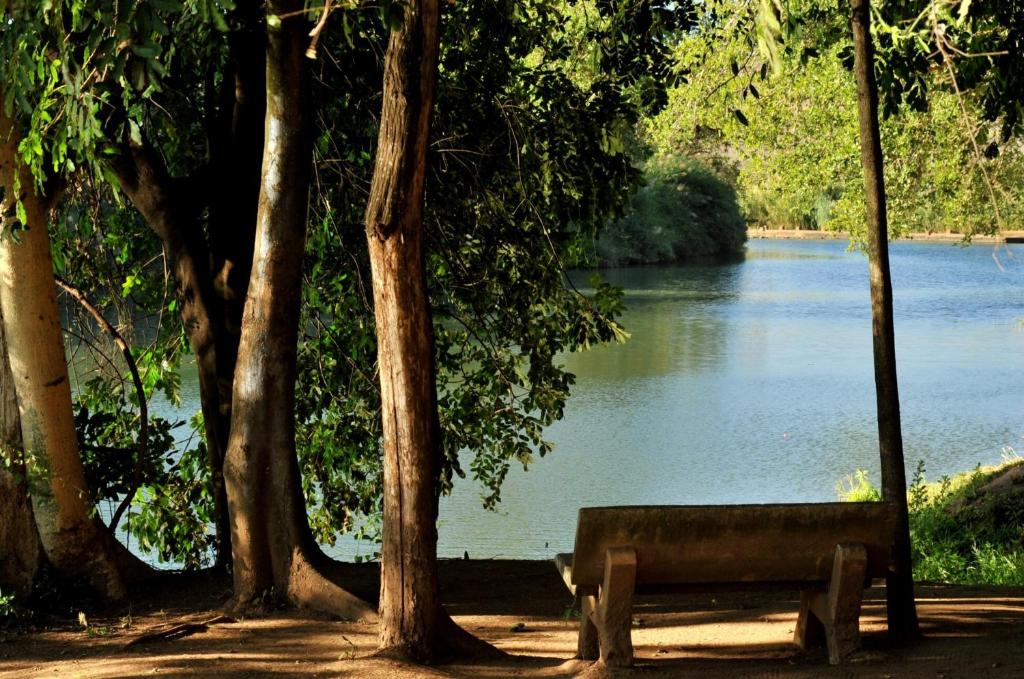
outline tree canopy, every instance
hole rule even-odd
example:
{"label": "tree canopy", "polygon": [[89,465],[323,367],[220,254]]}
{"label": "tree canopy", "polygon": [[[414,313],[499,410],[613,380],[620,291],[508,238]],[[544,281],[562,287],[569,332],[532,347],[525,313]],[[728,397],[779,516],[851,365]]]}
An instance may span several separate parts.
{"label": "tree canopy", "polygon": [[[175,451],[173,422],[152,422],[138,503],[127,524],[130,533],[162,559],[190,566],[206,563],[214,542],[206,527],[219,515],[216,461],[227,443],[212,420],[225,418],[250,252],[239,245],[251,237],[262,135],[262,30],[281,19],[262,15],[258,3],[223,0],[107,2],[10,3],[1,43],[6,102],[26,132],[19,150],[39,183],[62,187],[54,233],[55,268],[115,317],[132,344],[148,396],[181,397],[177,370],[186,354],[195,354],[203,387],[203,414],[191,423],[206,435]],[[689,19],[678,3],[536,2],[463,3],[444,11],[438,99],[428,162],[425,226],[428,286],[435,330],[443,452],[442,488],[468,472],[483,485],[485,506],[494,506],[511,463],[527,465],[550,450],[543,429],[561,416],[573,378],[557,361],[557,354],[625,336],[615,319],[621,308],[618,291],[601,284],[585,296],[568,284],[564,267],[603,224],[621,210],[640,175],[627,148],[638,120],[664,103],[671,40]],[[302,481],[314,534],[323,543],[358,525],[373,527],[381,494],[379,392],[374,374],[375,346],[367,257],[361,224],[377,130],[384,46],[396,16],[389,5],[367,8],[356,3],[337,6],[320,34],[312,67],[313,171],[304,276],[296,418]],[[136,411],[124,368],[96,355],[76,386],[77,412],[87,471],[101,500],[126,492],[132,468],[115,462],[138,448]],[[83,316],[71,331],[95,346],[99,333]],[[311,26],[323,9],[306,11]]]}

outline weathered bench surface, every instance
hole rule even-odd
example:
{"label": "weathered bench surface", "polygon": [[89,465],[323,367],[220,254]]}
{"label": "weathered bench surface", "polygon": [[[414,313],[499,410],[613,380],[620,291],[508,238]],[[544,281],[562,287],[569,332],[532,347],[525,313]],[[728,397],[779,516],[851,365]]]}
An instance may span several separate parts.
{"label": "weathered bench surface", "polygon": [[602,582],[606,549],[627,546],[637,551],[636,585],[765,582],[826,582],[830,577],[835,544],[860,542],[868,551],[868,570],[871,578],[885,575],[893,531],[894,514],[887,503],[818,503],[796,504],[701,506],[632,506],[584,508],[580,510],[571,573],[572,586],[595,587]]}
{"label": "weathered bench surface", "polygon": [[[555,562],[570,589],[582,598],[585,619],[581,622],[580,657],[596,657],[596,632],[609,643],[610,659],[621,661],[627,645],[630,662],[632,655],[627,622],[633,593],[750,586],[767,587],[791,587],[804,591],[796,640],[802,647],[827,635],[831,661],[835,662],[860,642],[856,631],[864,581],[886,575],[895,528],[896,512],[892,503],[816,503],[792,504],[701,506],[631,506],[582,508],[579,513],[574,554],[559,554]],[[607,656],[602,642],[601,657]]]}

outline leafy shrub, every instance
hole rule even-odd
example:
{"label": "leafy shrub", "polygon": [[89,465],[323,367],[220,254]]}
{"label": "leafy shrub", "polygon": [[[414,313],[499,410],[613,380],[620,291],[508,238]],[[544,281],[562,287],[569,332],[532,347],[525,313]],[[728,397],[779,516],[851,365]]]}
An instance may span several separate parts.
{"label": "leafy shrub", "polygon": [[741,252],[746,239],[746,224],[738,205],[735,191],[708,169],[695,161],[674,156],[662,156],[650,159],[644,167],[644,185],[632,198],[624,216],[604,229],[596,242],[596,258],[599,264],[608,266],[675,262],[696,258],[730,258]]}
{"label": "leafy shrub", "polygon": [[0,590],[0,629],[17,625],[25,615],[25,611],[20,607],[13,593]]}
{"label": "leafy shrub", "polygon": [[881,500],[880,491],[871,484],[866,470],[858,470],[852,475],[848,475],[845,480],[839,482],[836,487],[836,492],[842,502],[876,502]]}
{"label": "leafy shrub", "polygon": [[[908,490],[909,517],[915,580],[957,584],[975,584],[1024,586],[1024,508],[1017,493],[986,492],[983,488],[994,477],[1021,463],[1017,460],[998,467],[984,469],[980,467],[952,478],[945,476],[935,483],[926,483],[924,462],[920,461]],[[837,486],[840,500],[853,501],[880,495],[862,470]]]}

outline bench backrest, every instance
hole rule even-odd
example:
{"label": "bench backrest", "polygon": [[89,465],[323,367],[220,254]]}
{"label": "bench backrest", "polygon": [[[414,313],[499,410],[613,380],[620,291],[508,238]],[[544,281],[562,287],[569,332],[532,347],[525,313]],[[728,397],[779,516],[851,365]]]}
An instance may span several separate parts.
{"label": "bench backrest", "polygon": [[572,570],[572,584],[590,587],[601,584],[606,550],[615,547],[632,547],[637,553],[636,584],[685,584],[765,582],[826,582],[830,577],[835,546],[840,543],[863,543],[868,551],[868,577],[884,576],[895,534],[896,512],[893,503],[849,503],[832,503],[704,506],[623,506],[580,509]]}

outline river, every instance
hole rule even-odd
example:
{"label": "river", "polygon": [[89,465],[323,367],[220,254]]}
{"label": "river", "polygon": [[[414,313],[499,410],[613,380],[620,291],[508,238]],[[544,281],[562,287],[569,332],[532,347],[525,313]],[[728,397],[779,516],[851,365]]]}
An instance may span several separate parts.
{"label": "river", "polygon": [[[745,260],[734,264],[610,269],[605,278],[625,289],[628,309],[621,322],[633,336],[629,342],[562,357],[577,381],[562,420],[548,430],[556,449],[525,472],[517,467],[508,475],[497,512],[482,510],[475,481],[457,482],[454,494],[441,500],[438,554],[447,557],[549,558],[558,551],[572,551],[577,510],[583,506],[627,504],[688,504],[835,500],[837,481],[862,468],[878,483],[878,472],[867,261],[840,241],[775,241],[750,241]],[[891,245],[899,373],[908,476],[922,459],[931,479],[1002,460],[1024,446],[1024,266],[1007,248],[900,241]],[[374,547],[343,538],[330,552],[341,559],[370,554]],[[182,385],[194,395],[183,411],[196,408],[194,378]]]}

